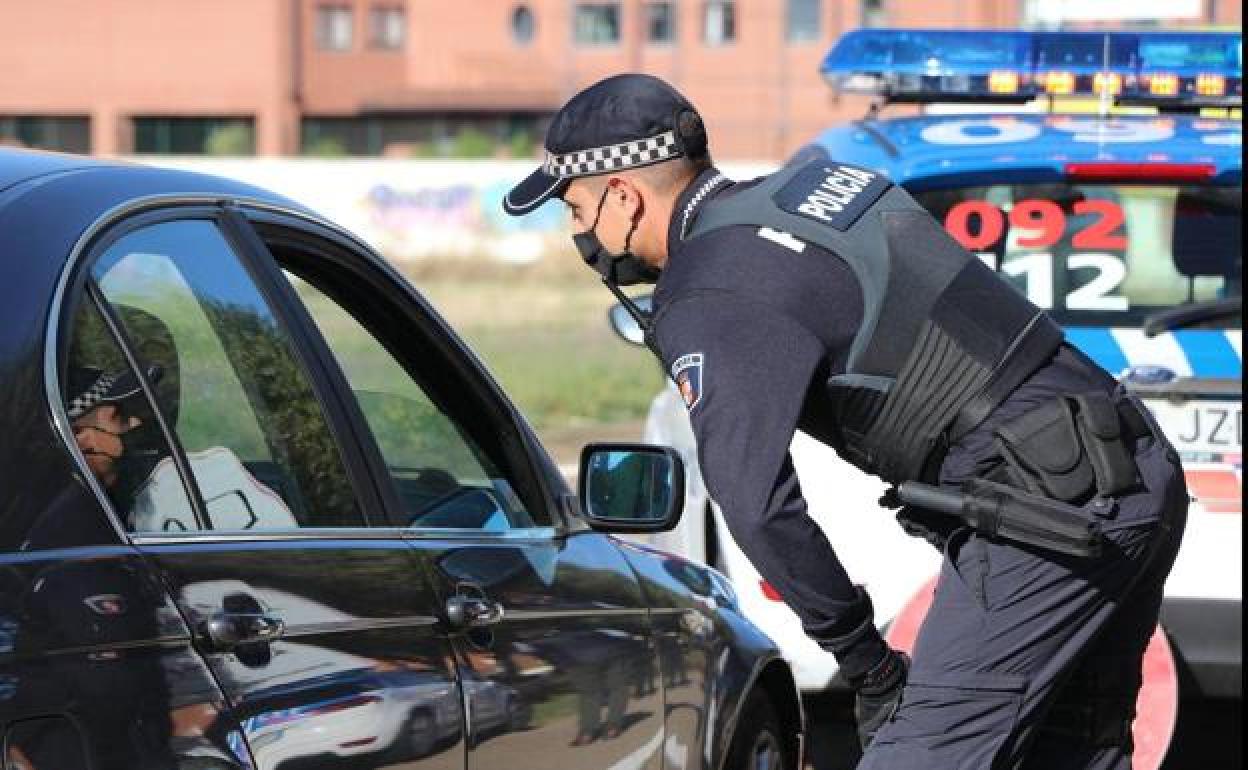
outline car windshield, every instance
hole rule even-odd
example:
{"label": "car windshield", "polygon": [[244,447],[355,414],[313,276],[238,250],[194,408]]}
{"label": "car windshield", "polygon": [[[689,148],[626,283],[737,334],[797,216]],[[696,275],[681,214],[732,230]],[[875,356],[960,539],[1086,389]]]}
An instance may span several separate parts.
{"label": "car windshield", "polygon": [[[1159,312],[1182,305],[1227,299],[1241,296],[1241,190],[1240,186],[1063,184],[1005,184],[941,189],[916,193],[916,199],[938,218],[961,244],[979,256],[1063,324],[1085,326],[1139,326]],[[1238,325],[1238,319],[1224,316],[1203,325]]]}

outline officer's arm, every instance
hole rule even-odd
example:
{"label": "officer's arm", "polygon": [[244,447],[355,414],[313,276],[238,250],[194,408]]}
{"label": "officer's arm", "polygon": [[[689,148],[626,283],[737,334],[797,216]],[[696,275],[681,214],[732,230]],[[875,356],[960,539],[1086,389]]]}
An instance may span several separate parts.
{"label": "officer's arm", "polygon": [[684,394],[697,441],[701,470],[711,497],[720,505],[733,537],[756,568],[800,618],[807,634],[836,654],[843,673],[852,679],[862,675],[884,656],[886,648],[873,624],[869,599],[850,580],[818,525],[810,518],[788,451],[806,393],[825,357],[822,343],[808,330],[785,315],[725,291],[690,294],[664,307],[656,320],[656,336],[666,367]]}

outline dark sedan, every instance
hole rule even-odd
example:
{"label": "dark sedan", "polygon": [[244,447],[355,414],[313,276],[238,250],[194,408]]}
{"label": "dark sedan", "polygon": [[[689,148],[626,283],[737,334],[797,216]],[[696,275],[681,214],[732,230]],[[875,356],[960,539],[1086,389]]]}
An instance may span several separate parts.
{"label": "dark sedan", "polygon": [[706,568],[607,535],[672,527],[683,499],[681,462],[669,449],[593,444],[583,453],[580,496],[570,491],[532,432],[470,351],[410,285],[358,239],[289,200],[225,179],[74,157],[0,149],[0,682],[5,768],[47,770],[400,767],[427,770],[659,770],[795,770],[800,764],[803,716],[791,673],[770,640],[741,616],[728,581]]}

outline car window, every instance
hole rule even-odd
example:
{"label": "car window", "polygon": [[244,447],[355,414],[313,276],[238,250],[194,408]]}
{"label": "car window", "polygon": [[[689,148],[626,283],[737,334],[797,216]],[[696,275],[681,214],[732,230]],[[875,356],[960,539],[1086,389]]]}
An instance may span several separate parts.
{"label": "car window", "polygon": [[[314,390],[285,329],[215,224],[205,219],[159,223],[127,234],[106,250],[95,263],[90,274],[151,382],[160,412],[185,456],[202,516],[193,509],[170,450],[144,446],[109,492],[129,531],[170,532],[206,529],[235,531],[364,525],[338,446]],[[116,341],[99,331],[100,323],[86,311],[78,313],[69,363],[70,373],[87,368],[115,372],[127,370],[116,356]],[[131,398],[124,402],[139,423],[122,427],[138,431],[147,444],[161,443],[153,415],[133,406],[143,399]],[[106,361],[100,352],[111,344],[114,356]],[[130,432],[120,436],[128,446]]]}
{"label": "car window", "polygon": [[[88,466],[131,531],[135,530],[134,514],[136,493],[156,467],[172,467],[173,450],[164,438],[147,399],[137,392],[138,384],[122,350],[94,300],[83,299],[74,314],[65,374],[62,378],[63,393],[76,444],[85,457]],[[167,395],[179,389],[177,369],[164,367],[151,371],[149,377],[158,393]],[[137,352],[143,360],[168,361],[168,340],[150,333],[147,347]],[[155,319],[134,307],[119,304],[114,307],[115,314],[137,328],[153,323]],[[188,512],[192,507],[180,482],[164,491],[171,508]],[[198,523],[193,518],[170,525],[178,530],[199,529]]]}
{"label": "car window", "polygon": [[1095,326],[1137,326],[1152,313],[1183,304],[1240,296],[1242,289],[1241,225],[1242,197],[1240,187],[1149,185],[1055,184],[1003,184],[925,191],[915,196],[961,244],[978,254],[1039,305],[1048,309],[1062,323]]}
{"label": "car window", "polygon": [[[285,273],[316,324],[344,374],[378,446],[403,510],[403,525],[426,528],[464,528],[498,532],[548,525],[517,493],[514,474],[502,460],[485,451],[481,435],[494,429],[483,415],[470,409],[451,410],[437,399],[431,384],[417,380],[421,372],[409,373],[372,332],[334,300],[307,281],[289,272]],[[435,363],[424,362],[426,375]],[[423,330],[411,329],[411,334],[423,334]]]}

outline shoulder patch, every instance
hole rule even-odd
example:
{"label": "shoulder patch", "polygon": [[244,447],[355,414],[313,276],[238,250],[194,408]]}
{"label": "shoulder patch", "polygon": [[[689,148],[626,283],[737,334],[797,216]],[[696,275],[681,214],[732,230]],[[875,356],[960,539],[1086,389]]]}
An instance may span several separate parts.
{"label": "shoulder patch", "polygon": [[700,353],[692,353],[680,357],[673,364],[671,368],[672,379],[676,384],[686,405],[687,410],[692,411],[700,401],[703,387],[703,369],[704,355]]}
{"label": "shoulder patch", "polygon": [[880,173],[849,165],[816,161],[797,172],[787,183],[773,194],[773,200],[779,208],[790,213],[802,216],[844,232],[848,230],[875,201],[889,189],[891,181]]}

